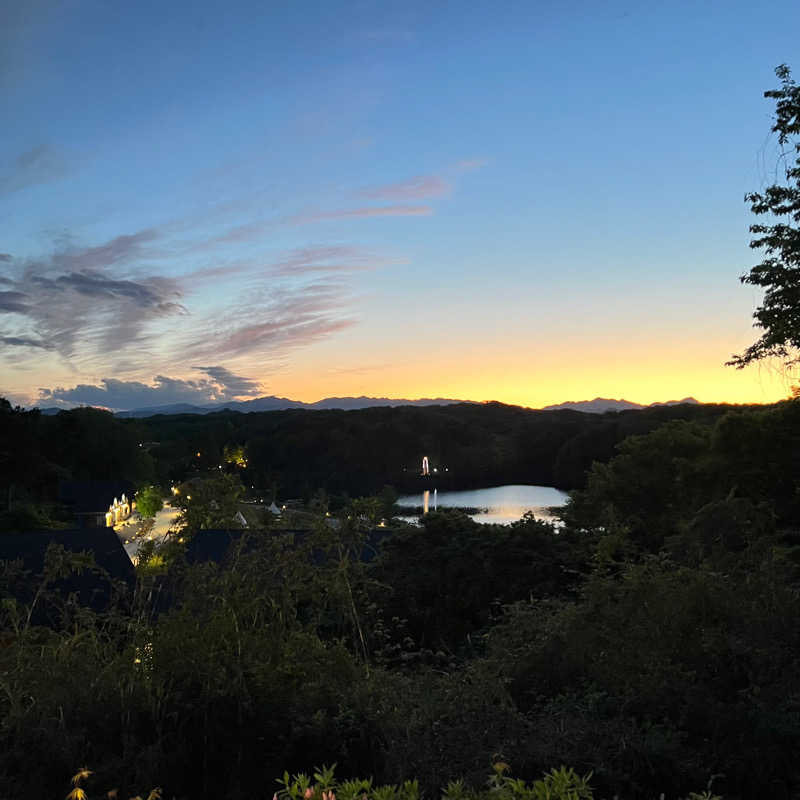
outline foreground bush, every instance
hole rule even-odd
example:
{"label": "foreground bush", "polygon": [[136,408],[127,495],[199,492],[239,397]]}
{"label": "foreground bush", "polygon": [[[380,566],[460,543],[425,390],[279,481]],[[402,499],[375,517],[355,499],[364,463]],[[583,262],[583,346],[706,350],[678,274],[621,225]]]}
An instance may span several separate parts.
{"label": "foreground bush", "polygon": [[[450,781],[441,791],[442,800],[595,800],[589,781],[592,773],[580,777],[573,769],[562,766],[551,770],[530,784],[509,776],[510,767],[502,761],[493,764],[493,773],[488,780],[486,789],[477,790],[467,787],[462,780]],[[421,794],[418,780],[406,780],[400,784],[374,785],[372,779],[354,779],[339,781],[335,778],[335,766],[318,768],[312,775],[301,773],[291,776],[287,771],[278,781],[282,788],[273,795],[273,800],[420,800]],[[94,774],[84,766],[72,778],[73,788],[65,800],[91,800],[83,784]],[[707,790],[702,793],[690,793],[688,800],[723,800]],[[162,788],[154,788],[147,796],[147,800],[162,800]],[[115,798],[119,795],[115,788],[104,793],[107,798]],[[130,800],[142,800],[141,795]]]}

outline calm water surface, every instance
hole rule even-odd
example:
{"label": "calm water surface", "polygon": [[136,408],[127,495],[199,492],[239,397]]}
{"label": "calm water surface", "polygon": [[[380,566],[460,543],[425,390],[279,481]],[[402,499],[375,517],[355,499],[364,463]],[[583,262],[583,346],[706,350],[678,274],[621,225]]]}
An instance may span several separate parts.
{"label": "calm water surface", "polygon": [[[549,521],[554,519],[548,511],[548,507],[559,507],[565,504],[568,498],[567,494],[552,487],[529,485],[507,485],[488,488],[460,491],[446,491],[428,490],[412,495],[401,496],[398,500],[398,505],[420,507],[429,511],[442,508],[455,507],[477,508],[482,510],[472,517],[478,522],[505,524],[519,520],[527,510],[533,511],[537,519]],[[417,517],[407,518],[415,521]]]}

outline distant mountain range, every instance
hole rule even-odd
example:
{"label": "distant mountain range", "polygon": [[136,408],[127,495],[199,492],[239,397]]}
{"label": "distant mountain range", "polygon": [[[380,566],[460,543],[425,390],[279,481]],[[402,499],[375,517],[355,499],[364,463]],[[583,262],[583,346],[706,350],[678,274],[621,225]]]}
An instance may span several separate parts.
{"label": "distant mountain range", "polygon": [[[467,401],[448,398],[424,398],[415,400],[366,397],[340,397],[326,398],[313,403],[309,403],[273,396],[268,396],[246,401],[233,401],[203,406],[183,403],[141,408],[116,412],[116,416],[123,418],[139,418],[160,415],[195,414],[206,414],[227,410],[237,411],[242,413],[293,409],[320,410],[331,409],[352,410],[375,407],[420,406],[447,405],[475,401]],[[560,404],[547,406],[540,410],[573,410],[588,413],[604,413],[608,411],[634,410],[658,406],[688,404],[699,404],[695,398],[689,397],[679,400],[643,405],[620,399],[599,398],[589,401],[568,401]],[[56,414],[63,409],[55,407],[39,408],[41,413],[48,415]]]}
{"label": "distant mountain range", "polygon": [[694,397],[687,397],[680,400],[675,400],[664,402],[657,402],[646,405],[635,403],[622,399],[618,400],[598,397],[593,400],[588,401],[569,401],[555,405],[546,406],[541,410],[572,410],[590,413],[603,413],[611,411],[638,410],[651,407],[690,404],[700,404]]}
{"label": "distant mountain range", "polygon": [[326,398],[312,403],[308,403],[272,396],[268,396],[246,401],[233,401],[205,406],[185,404],[176,404],[117,412],[118,417],[146,417],[158,414],[206,414],[226,410],[238,411],[242,413],[292,409],[321,410],[331,409],[352,410],[382,406],[425,406],[454,404],[468,401],[444,398],[424,398],[415,400],[365,397],[352,397]]}

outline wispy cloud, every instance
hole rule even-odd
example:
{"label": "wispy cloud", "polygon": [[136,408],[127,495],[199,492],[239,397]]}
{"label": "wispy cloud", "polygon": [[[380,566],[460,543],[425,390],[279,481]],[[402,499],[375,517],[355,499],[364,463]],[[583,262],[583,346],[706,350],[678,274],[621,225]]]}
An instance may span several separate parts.
{"label": "wispy cloud", "polygon": [[169,313],[175,310],[177,304],[164,301],[158,291],[159,285],[162,279],[150,278],[157,283],[151,285],[141,282],[108,278],[100,272],[92,270],[78,271],[52,279],[41,276],[33,276],[30,282],[36,284],[37,289],[57,293],[75,292],[98,301],[108,300],[121,302],[132,301],[145,308],[151,308],[163,313]]}
{"label": "wispy cloud", "polygon": [[376,200],[401,201],[412,201],[445,196],[452,192],[459,176],[464,173],[478,169],[484,166],[487,162],[482,159],[468,159],[459,161],[442,170],[442,174],[432,174],[418,175],[405,180],[368,187],[363,189],[359,192],[361,196]]}
{"label": "wispy cloud", "polygon": [[449,182],[437,175],[424,175],[413,177],[404,181],[376,186],[362,190],[360,195],[375,199],[398,200],[418,200],[442,196],[449,193],[452,187]]}
{"label": "wispy cloud", "polygon": [[10,322],[17,327],[7,338],[40,342],[69,359],[86,350],[106,353],[141,343],[146,326],[153,320],[185,313],[185,309],[178,301],[183,291],[175,280],[154,274],[138,276],[139,259],[144,255],[143,245],[157,238],[153,231],[148,230],[129,235],[118,236],[99,246],[77,247],[69,243],[56,246],[48,257],[23,262],[5,283],[9,290],[0,292],[0,314],[16,315]]}
{"label": "wispy cloud", "polygon": [[389,206],[374,206],[340,210],[315,212],[296,215],[287,219],[290,224],[304,224],[331,220],[382,217],[428,216],[433,213],[433,209],[427,205],[393,205]]}
{"label": "wispy cloud", "polygon": [[228,278],[251,270],[259,263],[252,260],[237,260],[237,261],[218,265],[198,268],[182,276],[180,280],[189,281],[197,281],[216,280],[220,278]]}
{"label": "wispy cloud", "polygon": [[68,169],[65,159],[49,145],[41,144],[20,154],[9,162],[0,165],[0,194],[8,194],[38,184],[46,183],[60,178],[67,173]]}
{"label": "wispy cloud", "polygon": [[205,349],[218,356],[239,356],[257,351],[275,349],[282,353],[295,348],[312,344],[335,333],[345,330],[355,324],[355,320],[312,315],[305,319],[293,319],[282,317],[262,322],[245,325],[231,332],[228,336]]}
{"label": "wispy cloud", "polygon": [[[65,233],[49,245],[46,254],[27,258],[0,252],[0,353],[10,363],[34,362],[37,350],[51,370],[58,357],[77,374],[114,375],[114,381],[162,372],[158,383],[141,382],[142,392],[176,388],[163,374],[172,372],[170,364],[216,364],[241,357],[257,358],[265,370],[282,363],[295,348],[307,346],[355,325],[356,315],[350,275],[393,262],[353,243],[314,243],[280,252],[265,238],[279,228],[284,239],[289,228],[323,222],[428,216],[434,212],[431,205],[412,201],[444,195],[451,188],[447,178],[424,174],[401,182],[369,187],[352,206],[314,208],[250,219],[233,216],[226,205],[216,217],[179,219],[85,244]],[[52,149],[40,146],[18,156],[5,172],[0,164],[0,191],[58,174],[60,167]],[[108,395],[109,387],[122,388],[108,378],[91,392],[81,383],[81,401],[60,386],[62,399],[118,407]],[[206,366],[206,381],[231,389],[233,377]],[[253,387],[240,381],[234,388],[243,396]],[[197,380],[190,380],[186,390],[198,390]]]}
{"label": "wispy cloud", "polygon": [[279,218],[271,218],[253,221],[232,227],[225,231],[208,239],[200,240],[189,246],[189,251],[201,252],[223,246],[240,244],[262,238],[270,232],[283,226],[296,226],[328,221],[357,219],[361,218],[386,217],[430,216],[433,212],[432,207],[425,205],[396,204],[383,206],[369,206],[354,208],[302,212]]}
{"label": "wispy cloud", "polygon": [[359,271],[371,269],[388,262],[361,248],[348,245],[313,245],[290,251],[280,260],[271,264],[270,269],[275,275],[294,275],[329,272],[330,273]]}
{"label": "wispy cloud", "polygon": [[258,354],[266,359],[278,358],[295,348],[308,345],[353,325],[355,321],[347,312],[350,298],[344,285],[334,281],[320,281],[303,287],[278,289],[254,298],[249,305],[237,307],[222,317],[218,315],[207,321],[209,334],[201,340],[187,344],[186,351],[194,358],[231,358],[246,355]]}
{"label": "wispy cloud", "polygon": [[151,254],[144,246],[154,242],[158,237],[158,233],[155,229],[149,228],[130,234],[118,235],[102,245],[91,247],[73,247],[68,244],[52,254],[51,261],[53,266],[64,270],[86,270],[106,268],[119,264],[146,258]]}
{"label": "wispy cloud", "polygon": [[[12,361],[24,347],[54,351],[76,368],[102,374],[112,364],[118,376],[124,370],[138,372],[153,362],[153,347],[158,351],[158,363],[217,363],[219,359],[255,354],[266,364],[277,364],[293,349],[318,341],[354,324],[348,285],[341,278],[354,271],[373,268],[387,261],[356,245],[316,244],[290,250],[273,261],[253,259],[199,269],[174,279],[143,270],[152,259],[155,245],[163,236],[157,230],[149,229],[112,238],[101,245],[78,247],[68,238],[46,257],[16,263],[0,294],[0,346]],[[246,273],[249,284],[226,281],[213,310],[191,316],[186,303],[198,281],[229,277],[236,272]],[[210,377],[230,387],[233,378],[216,367],[204,367]],[[253,387],[240,381],[235,387],[238,394],[247,394]],[[117,408],[93,395],[91,402]],[[90,402],[84,386],[81,402]]]}
{"label": "wispy cloud", "polygon": [[262,236],[269,230],[278,224],[274,219],[261,220],[236,226],[210,240],[207,244],[217,245],[218,244],[234,244],[249,241]]}
{"label": "wispy cloud", "polygon": [[0,336],[0,343],[12,347],[28,347],[47,350],[53,349],[48,343],[28,337]]}
{"label": "wispy cloud", "polygon": [[28,312],[29,306],[27,302],[28,297],[24,292],[14,291],[0,291],[0,313],[11,313],[24,314]]}
{"label": "wispy cloud", "polygon": [[79,384],[73,387],[40,388],[39,393],[39,403],[54,402],[64,406],[85,405],[99,406],[116,410],[122,410],[180,403],[203,405],[258,394],[260,389],[258,382],[235,374],[220,366],[194,367],[209,377],[194,380],[167,377],[163,375],[154,376],[151,385],[140,381],[127,381],[110,378],[101,379],[98,384]]}

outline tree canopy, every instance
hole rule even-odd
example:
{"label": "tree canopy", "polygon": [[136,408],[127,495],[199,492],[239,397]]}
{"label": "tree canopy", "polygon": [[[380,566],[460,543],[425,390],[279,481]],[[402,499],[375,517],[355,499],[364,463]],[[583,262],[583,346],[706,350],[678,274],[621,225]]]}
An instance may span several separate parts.
{"label": "tree canopy", "polygon": [[763,191],[747,194],[745,198],[756,216],[768,215],[772,224],[757,223],[750,226],[750,232],[756,236],[749,243],[751,248],[764,250],[764,259],[741,278],[742,282],[766,289],[763,300],[754,313],[755,327],[764,330],[760,338],[740,355],[734,355],[729,364],[740,368],[767,357],[781,358],[787,366],[800,362],[800,137],[800,89],[791,78],[790,68],[783,64],[775,70],[781,82],[780,88],[765,92],[765,97],[777,101],[772,131],[778,135],[778,142],[782,150],[780,158],[786,181],[768,186]]}
{"label": "tree canopy", "polygon": [[154,517],[163,507],[163,497],[160,488],[152,485],[148,485],[140,489],[136,494],[136,501],[137,509],[141,516],[148,518]]}

